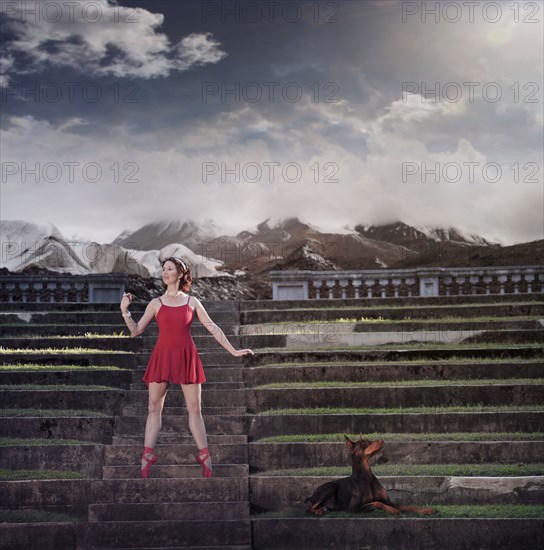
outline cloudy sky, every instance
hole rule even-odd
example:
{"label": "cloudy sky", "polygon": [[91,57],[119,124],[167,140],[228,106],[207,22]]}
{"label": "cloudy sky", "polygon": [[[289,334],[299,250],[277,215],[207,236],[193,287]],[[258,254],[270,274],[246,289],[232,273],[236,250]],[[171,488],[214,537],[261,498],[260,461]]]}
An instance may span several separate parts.
{"label": "cloudy sky", "polygon": [[414,225],[452,226],[510,244],[544,237],[543,148],[543,2],[441,2],[405,2],[393,0],[272,2],[157,0],[150,1],[0,2],[2,21],[0,77],[2,181],[0,218],[53,223],[65,234],[108,243],[122,231],[161,219],[213,221],[228,233],[250,228],[270,216],[272,220],[295,216],[327,230],[401,220]]}

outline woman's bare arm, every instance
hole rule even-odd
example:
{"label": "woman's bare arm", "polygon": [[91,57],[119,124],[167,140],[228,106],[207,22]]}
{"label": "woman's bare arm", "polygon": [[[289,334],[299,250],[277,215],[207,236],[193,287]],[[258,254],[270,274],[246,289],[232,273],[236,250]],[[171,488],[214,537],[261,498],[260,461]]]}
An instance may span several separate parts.
{"label": "woman's bare arm", "polygon": [[[130,337],[136,337],[143,333],[146,328],[154,317],[158,306],[158,299],[154,298],[148,304],[144,313],[137,323],[132,317],[133,316],[124,317],[127,327],[130,331]],[[128,314],[128,307],[132,301],[132,294],[127,294],[122,299],[120,307],[123,314]]]}
{"label": "woman's bare arm", "polygon": [[212,321],[205,309],[196,297],[192,297],[193,303],[195,303],[195,311],[201,323],[224,348],[234,356],[240,356],[253,353],[252,349],[244,349],[236,350],[228,340],[221,328]]}

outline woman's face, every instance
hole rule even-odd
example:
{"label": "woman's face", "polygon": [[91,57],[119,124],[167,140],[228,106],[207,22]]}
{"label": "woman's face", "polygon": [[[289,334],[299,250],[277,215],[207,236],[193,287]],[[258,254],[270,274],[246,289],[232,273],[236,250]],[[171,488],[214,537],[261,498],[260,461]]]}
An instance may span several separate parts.
{"label": "woman's face", "polygon": [[171,261],[169,260],[164,263],[162,272],[163,280],[164,284],[175,283],[179,278],[179,274],[176,265]]}

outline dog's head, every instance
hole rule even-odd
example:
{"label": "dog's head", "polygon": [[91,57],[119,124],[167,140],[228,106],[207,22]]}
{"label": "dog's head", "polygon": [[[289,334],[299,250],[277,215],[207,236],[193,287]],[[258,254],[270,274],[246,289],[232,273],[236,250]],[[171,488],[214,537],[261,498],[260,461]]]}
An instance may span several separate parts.
{"label": "dog's head", "polygon": [[364,459],[368,459],[383,449],[384,445],[384,440],[376,440],[372,441],[362,438],[362,433],[357,441],[353,441],[346,435],[344,435],[345,440],[345,444],[351,454],[356,456],[362,460]]}

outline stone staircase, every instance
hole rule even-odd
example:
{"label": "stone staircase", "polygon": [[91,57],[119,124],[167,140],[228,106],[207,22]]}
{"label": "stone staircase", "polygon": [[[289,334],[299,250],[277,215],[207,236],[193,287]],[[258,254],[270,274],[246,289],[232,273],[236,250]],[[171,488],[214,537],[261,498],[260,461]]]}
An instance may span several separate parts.
{"label": "stone staircase", "polygon": [[[346,548],[353,549],[427,549],[540,548],[544,541],[544,449],[543,332],[544,304],[541,296],[513,295],[366,300],[321,300],[241,303],[243,345],[260,349],[244,370],[247,397],[253,548],[304,549]],[[385,447],[372,466],[394,502],[436,507],[440,514],[432,517],[392,517],[381,511],[370,514],[330,513],[321,519],[304,514],[304,500],[319,484],[352,473],[342,434],[357,437],[362,432],[365,437],[385,439]]]}
{"label": "stone staircase", "polygon": [[[214,467],[214,478],[202,479],[180,389],[172,386],[167,397],[157,449],[159,460],[147,481],[138,477],[146,415],[147,393],[141,378],[156,337],[156,325],[151,324],[141,338],[118,337],[124,326],[117,305],[45,304],[1,304],[0,383],[2,421],[0,431],[1,549],[236,549],[443,549],[540,548],[544,542],[543,296],[519,295],[343,300],[204,302],[206,309],[235,347],[251,347],[256,355],[239,359],[230,356],[194,318],[193,335],[209,381],[203,385],[203,410]],[[434,506],[440,513],[434,517],[390,517],[381,512],[361,515],[336,513],[320,518],[306,515],[303,501],[320,483],[350,473],[342,435],[384,438],[385,446],[372,467],[395,502]],[[146,304],[133,304],[133,315],[138,319]]]}
{"label": "stone staircase", "polygon": [[[153,466],[150,479],[140,479],[140,463],[147,410],[147,389],[141,379],[157,335],[157,325],[151,324],[141,338],[111,338],[111,334],[123,330],[118,307],[90,306],[84,313],[73,304],[44,306],[35,314],[36,304],[12,305],[3,307],[1,391],[6,423],[1,427],[0,467],[5,469],[58,470],[60,475],[50,474],[46,480],[36,480],[40,472],[29,472],[33,479],[2,481],[2,548],[104,549],[109,548],[194,548],[243,550],[251,548],[245,403],[242,362],[225,351],[194,318],[193,336],[204,365],[208,381],[203,387],[203,410],[214,467],[213,479],[202,479],[202,469],[195,461],[196,446],[188,428],[186,409],[180,388],[172,385],[166,400],[163,426],[156,449],[160,461]],[[238,311],[235,303],[203,303],[234,346],[238,345]],[[84,473],[84,479],[62,479],[61,469]],[[17,523],[9,520],[15,510],[28,516]],[[145,304],[134,304],[133,313],[137,319],[143,312]],[[30,438],[38,438],[33,445],[24,444]],[[8,366],[23,362],[26,366],[15,368]]]}

